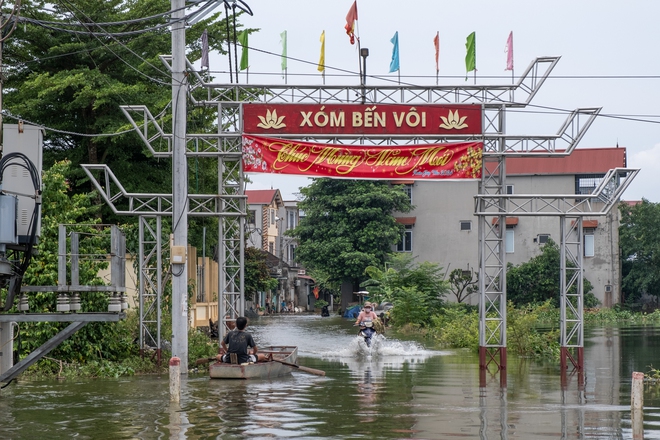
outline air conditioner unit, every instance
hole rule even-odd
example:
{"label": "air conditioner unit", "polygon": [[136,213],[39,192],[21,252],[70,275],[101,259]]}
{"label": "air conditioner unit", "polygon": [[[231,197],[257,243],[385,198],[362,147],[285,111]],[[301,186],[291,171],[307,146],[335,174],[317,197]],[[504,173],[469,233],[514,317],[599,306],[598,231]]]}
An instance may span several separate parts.
{"label": "air conditioner unit", "polygon": [[303,269],[299,269],[298,271],[298,275],[305,275],[305,270]]}
{"label": "air conditioner unit", "polygon": [[295,285],[298,287],[302,286],[301,285],[301,281],[302,280],[298,279],[295,281]]}

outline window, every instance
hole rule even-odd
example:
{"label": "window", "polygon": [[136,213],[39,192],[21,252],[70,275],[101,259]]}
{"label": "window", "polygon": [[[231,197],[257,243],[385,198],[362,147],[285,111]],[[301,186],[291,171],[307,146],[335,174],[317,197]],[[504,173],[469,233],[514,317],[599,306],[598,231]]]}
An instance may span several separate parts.
{"label": "window", "polygon": [[296,227],[297,226],[296,217],[296,212],[293,210],[287,210],[287,229],[292,229]]}
{"label": "window", "polygon": [[395,188],[401,189],[408,197],[410,201],[411,205],[413,201],[412,194],[413,188],[413,184],[411,183],[405,183],[393,182]]}
{"label": "window", "polygon": [[575,175],[575,194],[590,194],[599,186],[603,179],[604,174],[598,174],[594,175]]}
{"label": "window", "polygon": [[506,194],[514,194],[514,185],[506,185]]}
{"label": "window", "polygon": [[275,211],[274,209],[270,209],[270,225],[275,224],[275,217],[276,219]]}
{"label": "window", "polygon": [[248,224],[252,224],[252,225],[256,223],[256,210],[248,210],[247,221]]}
{"label": "window", "polygon": [[506,229],[505,238],[505,252],[508,253],[514,253],[514,229],[512,228],[508,228]]}
{"label": "window", "polygon": [[471,231],[471,221],[460,221],[460,230],[463,231]]}
{"label": "window", "polygon": [[413,184],[406,184],[401,186],[403,190],[409,198],[411,205],[413,202],[413,195],[412,197],[413,191]]}
{"label": "window", "polygon": [[269,242],[268,245],[269,252],[272,254],[274,254],[274,242]]}
{"label": "window", "polygon": [[400,241],[397,246],[397,252],[412,252],[413,225],[406,225],[404,230]]}
{"label": "window", "polygon": [[295,250],[296,246],[294,244],[290,244],[288,250],[288,260],[289,262],[293,262],[295,259]]}
{"label": "window", "polygon": [[550,237],[550,234],[540,234],[537,236],[537,240],[538,244],[543,244],[547,243]]}
{"label": "window", "polygon": [[590,228],[584,230],[584,257],[595,257],[595,240],[594,229]]}

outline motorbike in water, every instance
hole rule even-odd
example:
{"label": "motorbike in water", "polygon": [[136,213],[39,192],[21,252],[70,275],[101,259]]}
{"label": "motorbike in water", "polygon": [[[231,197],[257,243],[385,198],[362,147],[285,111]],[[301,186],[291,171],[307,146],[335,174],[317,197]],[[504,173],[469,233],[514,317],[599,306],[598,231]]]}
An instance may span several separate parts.
{"label": "motorbike in water", "polygon": [[373,322],[368,321],[361,324],[358,334],[364,340],[365,344],[368,348],[372,348],[373,338],[377,333],[373,327]]}

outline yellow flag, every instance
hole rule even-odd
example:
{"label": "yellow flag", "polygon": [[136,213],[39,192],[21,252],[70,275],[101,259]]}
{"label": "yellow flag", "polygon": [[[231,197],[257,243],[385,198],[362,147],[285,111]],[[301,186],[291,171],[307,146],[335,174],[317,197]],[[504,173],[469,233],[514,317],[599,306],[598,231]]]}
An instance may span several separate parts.
{"label": "yellow flag", "polygon": [[320,38],[321,46],[320,58],[319,63],[317,69],[318,71],[323,72],[325,71],[325,31],[323,31]]}

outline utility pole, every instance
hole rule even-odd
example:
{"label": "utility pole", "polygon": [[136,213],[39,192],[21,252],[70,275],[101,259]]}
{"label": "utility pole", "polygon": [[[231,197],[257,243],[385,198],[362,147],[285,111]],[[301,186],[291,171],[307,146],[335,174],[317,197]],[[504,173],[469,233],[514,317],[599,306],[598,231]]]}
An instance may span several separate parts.
{"label": "utility pole", "polygon": [[181,374],[188,374],[188,342],[187,337],[188,327],[187,278],[187,250],[188,220],[187,215],[188,179],[186,153],[187,87],[185,49],[185,0],[171,0],[172,13],[171,17],[172,61],[172,117],[173,139],[172,172],[173,202],[172,217],[173,239],[171,252],[172,274],[172,356],[180,358],[180,368]]}

